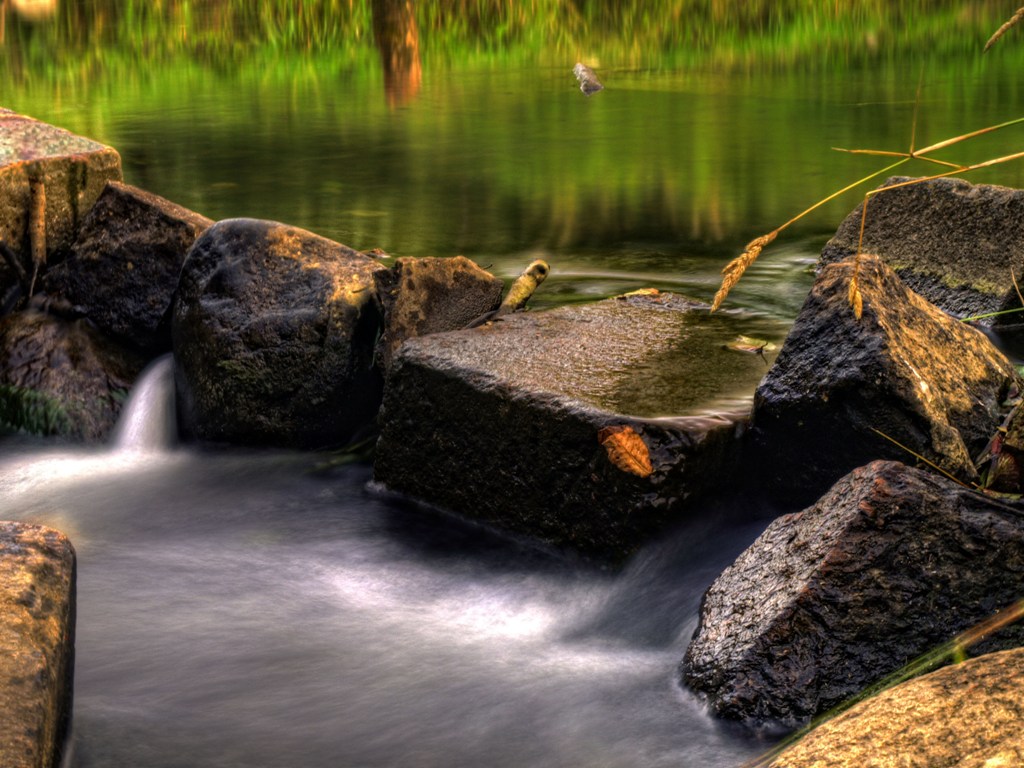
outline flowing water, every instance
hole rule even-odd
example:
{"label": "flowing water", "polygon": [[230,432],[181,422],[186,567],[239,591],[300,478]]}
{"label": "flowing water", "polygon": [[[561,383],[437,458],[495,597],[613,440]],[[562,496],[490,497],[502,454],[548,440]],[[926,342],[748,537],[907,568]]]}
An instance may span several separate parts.
{"label": "flowing water", "polygon": [[[389,496],[372,485],[366,465],[325,466],[323,455],[177,445],[168,358],[139,380],[111,446],[87,449],[20,436],[0,437],[0,518],[41,522],[69,533],[80,557],[72,766],[173,768],[391,766],[735,767],[764,746],[712,721],[676,678],[704,588],[765,525],[769,511],[750,499],[708,506],[610,575]],[[651,285],[709,300],[723,266],[752,237],[769,231],[815,201],[889,161],[831,152],[831,146],[906,149],[916,117],[917,146],[1020,116],[1020,68],[1000,52],[958,62],[889,54],[848,66],[716,69],[586,58],[606,88],[585,97],[571,74],[578,54],[547,52],[536,61],[465,54],[472,66],[426,58],[397,81],[374,53],[351,66],[343,55],[208,65],[199,57],[161,58],[162,42],[143,63],[88,47],[69,57],[38,31],[11,24],[4,52],[0,104],[106,142],[121,151],[127,180],[213,218],[245,216],[279,219],[363,249],[379,247],[396,256],[467,255],[509,279],[538,255],[552,263],[552,275],[533,300],[537,307],[588,300]],[[770,246],[736,290],[729,305],[791,323],[806,293],[819,247],[858,198],[854,194],[819,209]],[[947,151],[971,163],[1020,149],[1011,129]],[[1021,185],[1024,177],[1019,163],[989,169],[976,180]]]}
{"label": "flowing water", "polygon": [[322,455],[166,448],[171,436],[151,434],[166,423],[166,400],[173,382],[165,360],[150,370],[127,406],[122,428],[152,417],[146,451],[132,438],[105,451],[74,451],[19,437],[0,446],[1,516],[51,525],[71,535],[80,561],[72,766],[222,767],[250,766],[735,766],[761,746],[721,729],[677,683],[676,670],[705,585],[764,524],[725,518],[695,523],[645,551],[620,575],[608,575],[398,500],[371,487],[366,466],[324,468]]}

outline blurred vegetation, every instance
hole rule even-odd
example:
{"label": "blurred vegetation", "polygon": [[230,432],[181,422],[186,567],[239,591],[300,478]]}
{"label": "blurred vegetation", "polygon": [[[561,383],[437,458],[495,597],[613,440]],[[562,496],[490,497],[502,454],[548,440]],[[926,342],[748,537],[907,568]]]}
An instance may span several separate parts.
{"label": "blurred vegetation", "polygon": [[[926,50],[941,56],[973,50],[1005,19],[1006,3],[933,0],[894,3],[880,0],[437,0],[412,3],[420,30],[422,51],[429,64],[510,58],[542,63],[585,55],[621,67],[701,65],[730,68],[776,66],[829,67]],[[81,77],[106,68],[150,66],[181,57],[213,69],[257,68],[262,71],[312,55],[333,70],[356,67],[374,59],[371,0],[66,0],[58,4],[52,20],[30,23],[8,13],[3,61],[9,76]]]}
{"label": "blurred vegetation", "polygon": [[[381,97],[388,84],[373,13],[386,0],[77,0],[61,3],[52,19],[32,24],[8,12],[0,61],[0,104],[106,142],[121,151],[127,179],[215,219],[243,215],[283,220],[361,248],[378,246],[398,255],[499,255],[542,247],[607,254],[614,243],[699,244],[731,257],[751,236],[770,229],[865,170],[864,159],[830,152],[831,145],[906,150],[917,83],[926,68],[918,132],[922,144],[1024,114],[1024,47],[1010,39],[983,57],[980,48],[1009,12],[1005,3],[940,0],[676,0],[439,0],[415,3],[415,54],[424,75],[405,104]],[[794,235],[828,233],[857,202],[856,194],[819,209]],[[958,146],[952,159],[965,163],[1005,154],[1010,135]],[[577,59],[596,67],[608,90],[589,98],[581,96],[569,71]],[[1022,186],[1022,166],[1014,163],[971,179]],[[677,271],[678,252],[645,256],[644,270]]]}

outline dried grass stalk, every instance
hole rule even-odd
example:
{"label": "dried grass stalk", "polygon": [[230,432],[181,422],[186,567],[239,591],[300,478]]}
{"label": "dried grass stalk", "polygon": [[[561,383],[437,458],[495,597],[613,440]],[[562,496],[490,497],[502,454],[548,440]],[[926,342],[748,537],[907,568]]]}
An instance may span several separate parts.
{"label": "dried grass stalk", "polygon": [[1024,20],[1024,7],[1021,7],[1014,13],[1012,17],[1003,24],[990,38],[986,43],[984,47],[983,52],[987,51],[994,44],[1008,31],[1014,26]]}
{"label": "dried grass stalk", "polygon": [[768,234],[757,237],[747,244],[743,253],[727,264],[722,270],[723,278],[722,284],[714,297],[711,308],[712,313],[718,309],[730,291],[737,283],[746,270],[758,257],[762,250],[776,238],[780,230],[776,229]]}
{"label": "dried grass stalk", "polygon": [[853,308],[856,320],[860,320],[863,312],[863,297],[859,289],[858,272],[859,274],[859,264],[855,264],[855,269],[849,283],[848,300],[851,307]]}

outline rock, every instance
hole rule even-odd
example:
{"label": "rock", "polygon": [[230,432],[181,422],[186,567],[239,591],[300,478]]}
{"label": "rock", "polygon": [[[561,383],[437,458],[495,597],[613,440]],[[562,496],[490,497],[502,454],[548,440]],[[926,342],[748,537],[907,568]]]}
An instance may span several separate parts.
{"label": "rock", "polygon": [[[994,185],[974,185],[961,179],[943,178],[900,186],[872,196],[868,204],[862,251],[881,257],[916,292],[949,313],[963,317],[1020,307],[1012,277],[1024,275],[1024,191]],[[845,218],[832,239],[824,247],[821,258],[823,265],[845,260],[857,253],[864,203]],[[907,177],[891,177],[881,187],[888,187],[911,180]]]}
{"label": "rock", "polygon": [[52,295],[69,301],[77,312],[86,316],[102,330],[153,356],[170,350],[168,314],[185,256],[197,237],[212,224],[211,220],[157,196],[128,185],[110,181],[85,219],[68,259],[50,270],[44,282],[46,290]]}
{"label": "rock", "polygon": [[114,426],[130,387],[143,367],[144,359],[105,338],[83,319],[70,321],[32,310],[0,317],[0,425],[43,435],[57,435],[89,442],[106,440]]}
{"label": "rock", "polygon": [[6,110],[0,110],[0,241],[12,249],[27,266],[31,267],[29,224],[31,184],[41,182],[45,191],[45,235],[47,260],[50,264],[60,259],[70,247],[80,224],[108,181],[120,181],[122,177],[120,157],[114,149],[64,130]]}
{"label": "rock", "polygon": [[387,268],[348,247],[303,230],[267,220],[231,219],[214,224],[196,241],[183,266],[172,324],[179,411],[184,432],[202,440],[301,448],[342,445],[373,420],[381,398],[382,378],[373,365],[374,343],[381,324],[373,299],[375,274]]}
{"label": "rock", "polygon": [[399,258],[392,269],[376,273],[377,293],[385,320],[384,330],[377,346],[377,361],[386,371],[395,352],[405,339],[432,333],[462,329],[480,316],[497,308],[501,301],[503,282],[463,256],[451,258]]}
{"label": "rock", "polygon": [[1018,648],[971,659],[936,671],[887,690],[814,729],[797,744],[785,750],[770,764],[771,768],[864,768],[868,766],[905,766],[909,768],[932,768],[939,765],[954,768],[1010,768],[1024,764],[1024,649]]}
{"label": "rock", "polygon": [[0,522],[0,638],[0,764],[8,768],[56,768],[60,765],[71,714],[74,658],[75,604],[75,552],[67,538],[56,530],[24,523]]}
{"label": "rock", "polygon": [[[751,725],[796,728],[1019,599],[1024,563],[1024,505],[991,499],[930,472],[880,460],[850,473],[808,510],[779,517],[711,586],[703,598],[698,629],[686,652],[682,670],[685,683],[705,697],[715,715]],[[1024,625],[1004,629],[977,649],[984,651],[1024,644]]]}
{"label": "rock", "polygon": [[[690,497],[717,485],[736,482],[736,439],[749,408],[749,395],[768,363],[759,356],[725,348],[738,334],[779,336],[781,328],[766,321],[730,314],[708,315],[707,307],[670,294],[654,293],[544,311],[509,314],[487,326],[406,340],[395,357],[379,421],[381,428],[374,468],[376,480],[391,489],[503,529],[605,562],[622,562],[643,542],[679,518]],[[628,453],[630,445],[651,462],[646,472],[617,453]]]}
{"label": "rock", "polygon": [[[845,473],[878,457],[912,461],[914,452],[967,482],[977,478],[973,462],[1006,415],[1004,401],[1011,388],[1019,388],[1021,381],[1010,362],[979,331],[949,317],[904,286],[901,280],[877,257],[863,257],[859,284],[865,302],[862,320],[856,320],[847,300],[852,262],[843,262],[823,267],[775,363],[758,388],[754,400],[752,439],[758,450],[757,464],[765,468],[767,483],[779,493],[804,504],[814,499]],[[902,449],[878,432],[902,444]]]}

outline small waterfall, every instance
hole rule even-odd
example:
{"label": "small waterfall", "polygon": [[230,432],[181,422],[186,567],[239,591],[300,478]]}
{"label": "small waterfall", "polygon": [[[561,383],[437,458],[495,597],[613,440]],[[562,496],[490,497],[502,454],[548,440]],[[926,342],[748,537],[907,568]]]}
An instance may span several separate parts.
{"label": "small waterfall", "polygon": [[123,408],[115,430],[112,442],[114,449],[124,451],[154,451],[168,449],[177,443],[173,357],[169,354],[154,360],[139,376]]}

